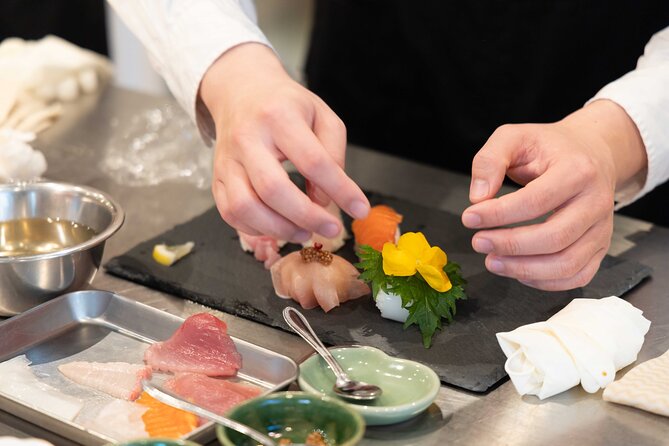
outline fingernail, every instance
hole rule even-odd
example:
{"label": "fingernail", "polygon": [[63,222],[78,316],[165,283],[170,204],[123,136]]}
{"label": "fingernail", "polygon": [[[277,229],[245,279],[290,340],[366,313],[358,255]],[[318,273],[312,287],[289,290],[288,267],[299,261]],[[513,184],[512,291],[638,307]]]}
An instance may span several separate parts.
{"label": "fingernail", "polygon": [[471,228],[475,228],[481,225],[481,219],[480,215],[472,212],[465,212],[462,217],[462,221],[465,226]]}
{"label": "fingernail", "polygon": [[337,236],[340,230],[338,226],[336,224],[332,223],[326,223],[320,227],[318,232],[322,235],[329,238]]}
{"label": "fingernail", "polygon": [[480,253],[487,254],[493,251],[494,247],[492,242],[490,240],[483,238],[475,238],[473,241],[473,246],[475,250]]}
{"label": "fingernail", "polygon": [[493,259],[489,261],[488,262],[488,268],[491,272],[496,273],[501,273],[504,271],[505,267],[503,262],[497,259]]}
{"label": "fingernail", "polygon": [[489,191],[489,185],[486,180],[478,179],[473,179],[470,188],[470,199],[479,199],[484,198],[488,195]]}
{"label": "fingernail", "polygon": [[305,230],[298,230],[293,236],[292,241],[295,243],[302,243],[310,239],[312,234],[309,232]]}
{"label": "fingernail", "polygon": [[349,208],[350,214],[353,218],[360,219],[365,218],[369,211],[369,205],[362,201],[354,201]]}

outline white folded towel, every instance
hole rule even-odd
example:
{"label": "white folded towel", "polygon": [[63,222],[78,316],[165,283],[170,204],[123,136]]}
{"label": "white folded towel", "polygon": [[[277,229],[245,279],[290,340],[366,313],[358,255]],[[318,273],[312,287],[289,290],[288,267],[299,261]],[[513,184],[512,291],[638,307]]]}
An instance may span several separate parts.
{"label": "white folded towel", "polygon": [[505,369],[519,394],[537,395],[542,400],[580,384],[588,392],[593,393],[606,386],[614,380],[616,371],[635,361],[651,322],[644,317],[641,311],[615,295],[601,299],[576,298],[548,320],[519,327],[513,331],[497,333],[497,339],[507,358]]}

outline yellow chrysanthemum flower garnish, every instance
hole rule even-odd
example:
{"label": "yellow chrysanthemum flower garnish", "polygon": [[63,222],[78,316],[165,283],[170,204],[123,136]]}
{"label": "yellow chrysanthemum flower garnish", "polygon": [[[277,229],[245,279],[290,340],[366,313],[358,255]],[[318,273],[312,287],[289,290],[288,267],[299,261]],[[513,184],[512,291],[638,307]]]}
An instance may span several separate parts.
{"label": "yellow chrysanthemum flower garnish", "polygon": [[431,247],[422,232],[407,232],[400,236],[397,245],[389,242],[384,244],[382,252],[384,274],[395,276],[412,276],[418,272],[433,289],[439,292],[446,292],[453,286],[443,269],[447,262],[447,255],[440,247]]}

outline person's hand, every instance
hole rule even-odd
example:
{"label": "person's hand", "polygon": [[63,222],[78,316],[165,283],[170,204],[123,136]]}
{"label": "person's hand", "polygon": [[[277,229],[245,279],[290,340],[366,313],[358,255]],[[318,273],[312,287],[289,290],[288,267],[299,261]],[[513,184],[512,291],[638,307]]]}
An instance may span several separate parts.
{"label": "person's hand", "polygon": [[[473,160],[470,199],[474,204],[464,211],[461,222],[467,227],[481,230],[473,236],[472,245],[475,251],[486,254],[485,264],[488,270],[496,274],[516,279],[530,286],[545,290],[564,290],[583,286],[591,281],[610,245],[613,226],[614,194],[616,189],[637,175],[644,174],[647,163],[643,143],[635,125],[622,108],[608,100],[596,101],[556,123],[505,125],[495,131]],[[495,199],[506,175],[524,187]]]}
{"label": "person's hand", "polygon": [[[308,240],[313,231],[327,237],[335,237],[341,231],[341,222],[323,207],[331,199],[345,212],[355,218],[364,218],[369,210],[369,203],[363,192],[344,172],[346,133],[344,124],[324,102],[289,76],[271,49],[261,44],[249,43],[230,49],[212,65],[204,76],[200,89],[200,96],[212,115],[216,128],[216,145],[214,159],[212,192],[218,209],[223,219],[234,228],[250,235],[265,235],[299,243]],[[307,180],[307,194],[303,193],[290,179],[282,163],[288,159]]]}

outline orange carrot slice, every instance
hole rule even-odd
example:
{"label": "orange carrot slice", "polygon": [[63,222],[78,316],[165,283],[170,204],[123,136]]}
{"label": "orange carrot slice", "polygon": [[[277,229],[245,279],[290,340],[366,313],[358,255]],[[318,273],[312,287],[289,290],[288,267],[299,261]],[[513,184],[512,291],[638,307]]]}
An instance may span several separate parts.
{"label": "orange carrot slice", "polygon": [[173,407],[163,403],[155,399],[144,391],[136,401],[138,403],[148,407],[148,409],[142,416],[146,431],[150,437],[172,438],[177,439],[190,432],[199,425],[199,418],[193,414]]}
{"label": "orange carrot slice", "polygon": [[363,219],[354,219],[352,223],[351,228],[355,238],[356,246],[368,245],[376,250],[381,251],[385,242],[395,242],[395,238],[399,225],[403,221],[403,216],[387,205],[377,205],[372,207],[367,217]]}

